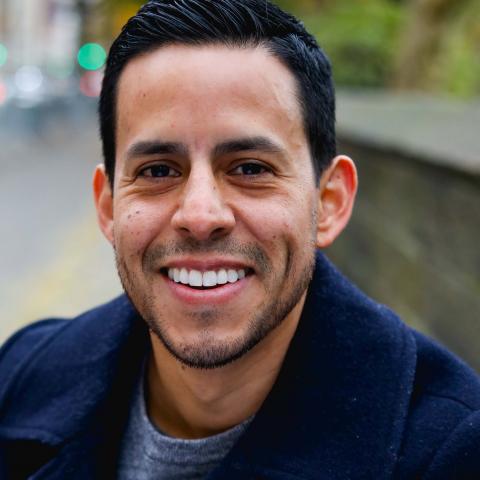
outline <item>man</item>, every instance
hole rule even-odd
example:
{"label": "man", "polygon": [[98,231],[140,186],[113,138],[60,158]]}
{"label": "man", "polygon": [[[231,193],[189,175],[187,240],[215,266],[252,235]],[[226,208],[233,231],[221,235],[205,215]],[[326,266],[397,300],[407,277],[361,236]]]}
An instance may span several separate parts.
{"label": "man", "polygon": [[480,479],[480,386],[476,375],[454,356],[404,325],[391,311],[367,298],[346,280],[317,250],[330,245],[349,221],[357,186],[356,168],[350,158],[335,153],[334,96],[328,59],[298,21],[264,0],[151,0],[129,21],[110,50],[100,104],[100,118],[105,164],[95,170],[94,191],[100,227],[115,250],[118,271],[127,295],[71,320],[47,320],[25,328],[8,341],[0,353],[0,477],[43,479],[341,479]]}

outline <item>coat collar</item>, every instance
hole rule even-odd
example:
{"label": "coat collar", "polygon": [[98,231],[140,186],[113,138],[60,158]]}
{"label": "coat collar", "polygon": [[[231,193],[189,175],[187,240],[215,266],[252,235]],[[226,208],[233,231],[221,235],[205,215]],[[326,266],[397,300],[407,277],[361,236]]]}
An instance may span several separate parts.
{"label": "coat collar", "polygon": [[[318,254],[315,271],[299,326],[291,344],[277,382],[247,431],[220,466],[211,476],[211,480],[248,478],[253,474],[275,479],[313,479],[322,474],[322,478],[388,478],[393,470],[404,426],[415,370],[415,343],[408,330],[392,312],[368,299],[339,273],[322,254]],[[67,466],[98,471],[109,457],[115,458],[133,388],[149,342],[146,327],[125,296],[112,303],[89,312],[66,325],[42,350],[31,365],[23,366],[23,371],[0,404],[8,404],[0,422],[0,439],[29,439],[57,447],[61,452],[50,466],[52,474],[41,478],[56,479],[54,472],[65,472]]]}
{"label": "coat collar", "polygon": [[107,304],[90,311],[71,321],[64,322],[54,335],[46,337],[25,362],[19,365],[19,372],[11,372],[13,381],[0,396],[0,436],[10,437],[9,431],[23,432],[24,439],[38,439],[47,444],[56,445],[78,435],[91,418],[95,418],[118,390],[126,388],[138,369],[148,344],[146,328],[126,297],[122,296]]}
{"label": "coat collar", "polygon": [[[331,478],[391,478],[400,446],[412,387],[416,361],[416,346],[410,331],[391,311],[369,299],[340,274],[322,255],[318,255],[315,273],[300,322],[276,384],[236,449],[232,451],[229,465],[255,465],[258,471],[267,473],[267,478],[304,479]],[[234,478],[221,473],[216,478]]]}

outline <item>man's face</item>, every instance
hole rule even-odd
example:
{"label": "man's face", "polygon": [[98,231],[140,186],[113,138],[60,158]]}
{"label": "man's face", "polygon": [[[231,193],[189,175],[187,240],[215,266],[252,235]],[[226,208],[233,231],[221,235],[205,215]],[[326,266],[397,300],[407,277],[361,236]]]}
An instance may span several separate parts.
{"label": "man's face", "polygon": [[177,45],[165,47],[131,60],[120,77],[118,96],[112,242],[115,248],[119,273],[127,293],[152,330],[175,356],[187,365],[208,368],[224,365],[248,352],[301,304],[313,270],[318,196],[293,75],[263,48],[233,49],[221,46],[190,47]]}

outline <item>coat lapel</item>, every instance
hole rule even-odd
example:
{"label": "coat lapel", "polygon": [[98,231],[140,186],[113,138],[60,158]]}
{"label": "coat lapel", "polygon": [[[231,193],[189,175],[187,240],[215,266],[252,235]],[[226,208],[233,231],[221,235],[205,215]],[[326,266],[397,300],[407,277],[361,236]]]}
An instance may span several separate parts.
{"label": "coat lapel", "polygon": [[211,479],[235,478],[234,471],[243,471],[245,479],[254,472],[268,479],[390,479],[400,446],[415,371],[416,349],[413,337],[408,330],[392,312],[368,299],[339,273],[323,256],[319,254],[314,277],[299,326],[291,344],[277,382],[248,430],[223,464]]}
{"label": "coat lapel", "polygon": [[64,325],[34,358],[34,363],[23,365],[23,371],[3,394],[0,404],[3,408],[0,414],[0,441],[10,445],[10,458],[5,461],[11,464],[24,458],[35,457],[35,453],[48,447],[52,453],[51,458],[32,478],[53,480],[57,479],[113,478],[112,470],[116,465],[115,460],[128,412],[131,396],[145,355],[149,348],[147,328],[126,298],[122,296],[110,303],[91,311]]}

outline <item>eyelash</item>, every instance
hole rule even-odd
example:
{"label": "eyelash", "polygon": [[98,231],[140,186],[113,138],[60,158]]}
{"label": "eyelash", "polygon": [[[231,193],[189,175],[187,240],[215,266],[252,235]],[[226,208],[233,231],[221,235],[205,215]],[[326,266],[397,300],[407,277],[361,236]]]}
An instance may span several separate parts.
{"label": "eyelash", "polygon": [[[181,176],[181,172],[166,164],[155,164],[143,168],[139,171],[137,176],[140,177],[157,179],[176,178]],[[254,162],[246,162],[238,165],[229,171],[228,174],[234,176],[238,176],[251,177],[255,178],[272,172],[270,168],[262,164]],[[242,169],[246,169],[253,170],[254,173],[250,173],[238,172]],[[155,169],[158,173],[168,173],[163,175],[155,175]],[[157,171],[161,170],[161,172]]]}
{"label": "eyelash", "polygon": [[[254,162],[246,162],[237,166],[229,172],[232,175],[242,175],[250,177],[257,177],[266,173],[271,173],[270,169],[264,165]],[[241,173],[234,173],[236,170],[247,167],[261,170],[261,172],[253,173],[249,174]]]}
{"label": "eyelash", "polygon": [[[159,164],[155,165],[151,165],[140,170],[138,174],[138,176],[142,177],[153,178],[175,178],[180,176],[181,174],[171,166],[163,164]],[[156,176],[152,173],[154,169],[164,169],[169,171],[169,174],[166,175]],[[145,174],[149,171],[152,171],[150,175]],[[174,173],[173,175],[170,173]]]}

